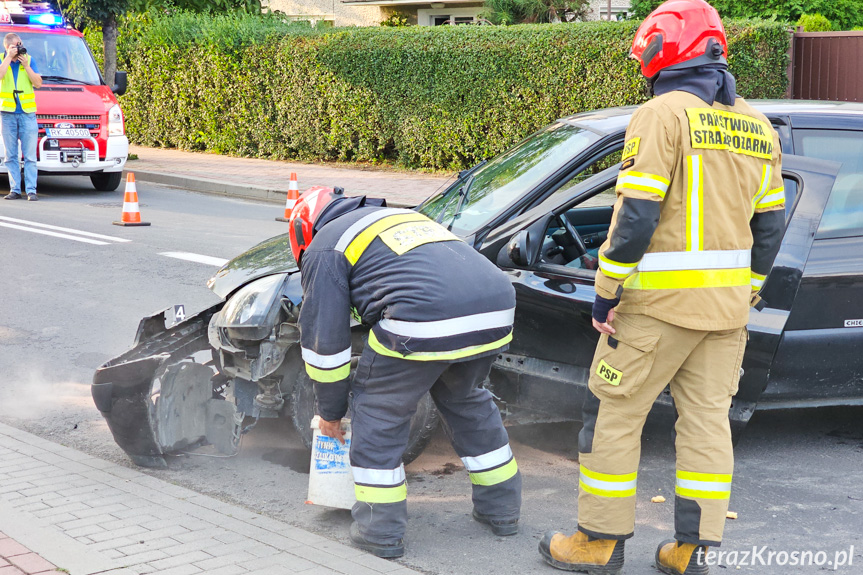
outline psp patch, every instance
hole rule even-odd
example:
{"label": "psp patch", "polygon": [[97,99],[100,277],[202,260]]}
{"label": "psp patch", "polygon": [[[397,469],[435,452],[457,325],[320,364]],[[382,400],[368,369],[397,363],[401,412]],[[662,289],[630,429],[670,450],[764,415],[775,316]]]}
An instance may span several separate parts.
{"label": "psp patch", "polygon": [[600,360],[596,373],[601,378],[606,382],[613,386],[618,386],[621,382],[623,374],[622,372],[613,368],[604,360]]}
{"label": "psp patch", "polygon": [[448,241],[460,241],[458,237],[453,234],[442,226],[434,222],[406,222],[392,227],[378,235],[384,243],[397,254],[401,255],[421,245],[437,242]]}
{"label": "psp patch", "polygon": [[623,149],[622,160],[626,160],[630,158],[634,157],[638,154],[640,142],[640,137],[636,137],[626,141]]}
{"label": "psp patch", "polygon": [[691,146],[695,149],[705,149],[726,150],[736,153],[769,160],[773,153],[773,136],[771,127],[761,120],[741,114],[708,108],[691,108],[686,110],[690,127]]}

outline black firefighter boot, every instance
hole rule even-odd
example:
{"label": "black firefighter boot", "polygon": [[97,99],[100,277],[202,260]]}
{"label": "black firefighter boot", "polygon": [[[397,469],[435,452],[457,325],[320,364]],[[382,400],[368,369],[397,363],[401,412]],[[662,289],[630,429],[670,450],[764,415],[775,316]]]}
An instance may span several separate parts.
{"label": "black firefighter boot", "polygon": [[370,541],[363,536],[356,521],[354,521],[350,527],[349,533],[350,539],[353,545],[378,557],[388,559],[402,557],[405,550],[404,541],[400,539],[398,542],[391,544],[383,544]]}
{"label": "black firefighter boot", "polygon": [[624,540],[617,540],[597,539],[579,531],[568,537],[561,533],[547,532],[539,544],[539,551],[545,561],[554,567],[562,570],[583,572],[589,575],[617,575],[621,573],[624,561]]}
{"label": "black firefighter boot", "polygon": [[657,568],[664,573],[671,575],[709,575],[709,567],[706,563],[705,559],[706,547],[687,543],[681,543],[675,540],[669,540],[661,542],[657,549],[655,559]]}

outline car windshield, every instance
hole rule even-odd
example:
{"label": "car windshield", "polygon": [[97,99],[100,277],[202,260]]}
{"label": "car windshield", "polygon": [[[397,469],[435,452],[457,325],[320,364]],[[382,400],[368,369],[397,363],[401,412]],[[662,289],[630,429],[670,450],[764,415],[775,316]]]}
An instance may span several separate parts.
{"label": "car windshield", "polygon": [[[513,148],[493,158],[473,172],[473,181],[469,184],[468,196],[463,202],[459,202],[459,189],[467,189],[470,176],[466,176],[441,193],[430,198],[418,208],[419,212],[452,228],[453,232],[461,236],[468,236],[493,219],[600,138],[596,133],[562,122],[556,122],[532,135]],[[456,212],[461,203],[461,209]]]}
{"label": "car windshield", "polygon": [[19,36],[29,55],[35,60],[38,72],[44,77],[47,84],[71,82],[95,85],[102,84],[98,69],[83,39],[79,37],[63,34],[27,33],[21,32]]}

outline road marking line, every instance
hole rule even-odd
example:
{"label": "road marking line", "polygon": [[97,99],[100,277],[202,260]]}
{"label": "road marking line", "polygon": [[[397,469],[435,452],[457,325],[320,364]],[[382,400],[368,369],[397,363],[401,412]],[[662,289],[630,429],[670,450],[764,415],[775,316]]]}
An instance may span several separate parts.
{"label": "road marking line", "polygon": [[33,228],[0,222],[0,227],[4,227],[46,235],[66,239],[97,245],[109,245],[108,242],[103,242],[95,240],[63,234],[46,230],[42,230]]}
{"label": "road marking line", "polygon": [[161,255],[177,259],[210,265],[220,267],[229,260],[220,258],[185,252],[164,252],[159,254]]}
{"label": "road marking line", "polygon": [[110,236],[83,231],[35,222],[7,217],[0,216],[0,220],[37,227],[54,230],[62,232],[67,232],[83,236],[102,239],[117,242],[131,242],[132,240]]}

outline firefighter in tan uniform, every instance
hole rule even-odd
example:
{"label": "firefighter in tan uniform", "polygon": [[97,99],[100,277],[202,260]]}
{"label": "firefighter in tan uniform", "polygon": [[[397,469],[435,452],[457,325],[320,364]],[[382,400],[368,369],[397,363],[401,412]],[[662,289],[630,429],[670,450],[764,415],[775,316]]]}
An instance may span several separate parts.
{"label": "firefighter in tan uniform", "polygon": [[669,383],[678,413],[676,451],[675,539],[659,544],[655,563],[662,572],[679,575],[708,574],[703,548],[720,545],[731,491],[733,456],[728,411],[737,387],[747,336],[745,325],[781,243],[784,227],[784,199],[779,141],[768,120],[735,94],[735,80],[726,70],[727,41],[718,12],[702,0],[668,0],[649,16],[636,33],[632,51],[657,96],[635,112],[627,131],[609,237],[600,250],[593,324],[601,333],[591,370],[579,442],[580,463],[578,530],[573,536],[548,532],[539,545],[543,558],[556,568],[593,574],[617,574],[622,570],[625,540],[633,535],[642,426],[655,399]]}

